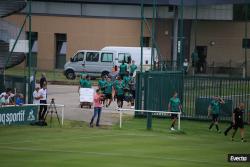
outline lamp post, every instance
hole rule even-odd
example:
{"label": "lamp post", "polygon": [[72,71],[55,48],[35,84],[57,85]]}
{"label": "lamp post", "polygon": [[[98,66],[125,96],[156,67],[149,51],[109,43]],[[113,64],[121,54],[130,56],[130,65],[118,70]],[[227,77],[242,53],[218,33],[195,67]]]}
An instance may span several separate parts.
{"label": "lamp post", "polygon": [[141,53],[141,57],[140,68],[140,72],[144,71],[143,70],[143,42],[144,28],[144,0],[141,0],[141,32],[140,39]]}
{"label": "lamp post", "polygon": [[32,0],[29,0],[29,10],[28,14],[29,22],[29,47],[28,62],[28,103],[32,103],[32,91],[31,76],[31,64],[32,56],[31,58],[32,54],[31,56],[32,49],[31,36],[31,8]]}
{"label": "lamp post", "polygon": [[[248,36],[248,29],[247,31],[248,27],[248,5],[246,2],[245,7],[245,40],[247,40]],[[248,69],[247,56],[247,44],[246,43],[248,42],[245,42],[245,48],[244,52],[245,58],[245,76],[243,77],[247,78],[248,74],[248,70],[247,67]]]}

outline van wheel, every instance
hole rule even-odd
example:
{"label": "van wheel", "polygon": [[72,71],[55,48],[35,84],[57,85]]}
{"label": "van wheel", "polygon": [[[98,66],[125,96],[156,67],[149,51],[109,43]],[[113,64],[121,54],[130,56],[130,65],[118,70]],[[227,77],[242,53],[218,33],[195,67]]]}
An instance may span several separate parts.
{"label": "van wheel", "polygon": [[109,72],[107,71],[103,71],[101,74],[101,76],[108,76]]}
{"label": "van wheel", "polygon": [[67,69],[66,74],[67,79],[74,80],[76,78],[75,74],[73,70],[68,70]]}

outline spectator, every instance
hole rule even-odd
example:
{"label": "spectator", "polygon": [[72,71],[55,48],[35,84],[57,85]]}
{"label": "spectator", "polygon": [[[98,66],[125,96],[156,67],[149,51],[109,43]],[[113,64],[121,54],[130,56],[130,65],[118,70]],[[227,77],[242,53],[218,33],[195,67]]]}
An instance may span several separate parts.
{"label": "spectator", "polygon": [[42,88],[40,89],[38,93],[41,95],[40,102],[40,104],[46,104],[44,105],[40,105],[39,117],[39,121],[45,121],[45,118],[44,117],[47,111],[47,104],[46,106],[47,102],[47,87],[46,83],[44,83]]}
{"label": "spectator", "polygon": [[186,58],[183,63],[183,68],[185,75],[189,72],[188,71],[189,64]]}
{"label": "spectator", "polygon": [[39,87],[36,87],[34,92],[33,93],[33,104],[40,104],[40,100],[42,97],[39,93]]}
{"label": "spectator", "polygon": [[1,103],[4,105],[14,105],[14,100],[13,99],[15,95],[15,94],[12,93],[11,88],[7,88],[6,91],[0,94]]}
{"label": "spectator", "polygon": [[17,95],[16,100],[16,105],[23,105],[24,103],[24,98],[23,93],[22,95],[21,93]]}
{"label": "spectator", "polygon": [[44,73],[41,74],[40,83],[40,88],[43,88],[44,83],[48,84],[47,83],[46,74]]}

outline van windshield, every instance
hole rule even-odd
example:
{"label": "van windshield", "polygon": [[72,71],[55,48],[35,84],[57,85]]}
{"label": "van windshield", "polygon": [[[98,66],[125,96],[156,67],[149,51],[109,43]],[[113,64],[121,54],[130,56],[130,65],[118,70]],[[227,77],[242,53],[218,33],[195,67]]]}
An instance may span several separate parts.
{"label": "van windshield", "polygon": [[128,53],[119,53],[118,56],[118,62],[121,63],[124,61],[126,62],[124,63],[130,64],[131,62],[131,55]]}
{"label": "van windshield", "polygon": [[73,62],[83,61],[84,59],[84,52],[80,52],[76,54],[73,58]]}

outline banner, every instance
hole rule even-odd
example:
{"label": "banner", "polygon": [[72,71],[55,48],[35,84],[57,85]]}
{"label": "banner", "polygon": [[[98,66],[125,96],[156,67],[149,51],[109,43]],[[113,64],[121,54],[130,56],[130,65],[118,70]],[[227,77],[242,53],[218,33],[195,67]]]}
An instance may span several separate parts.
{"label": "banner", "polygon": [[91,102],[92,104],[94,97],[94,89],[90,88],[80,88],[80,92],[79,90],[80,96],[80,102]]}
{"label": "banner", "polygon": [[13,106],[9,107],[0,107],[0,125],[28,125],[28,124],[36,122],[37,120],[38,106]]}

